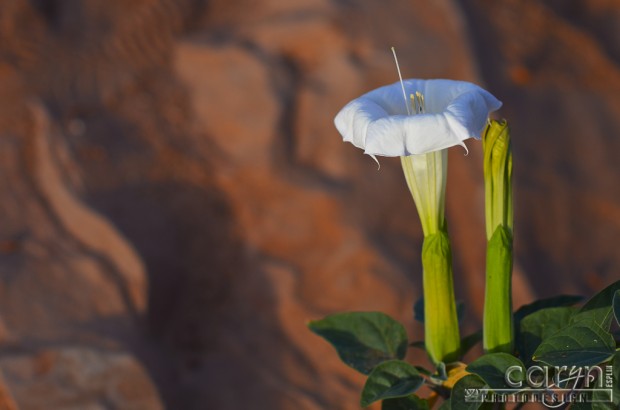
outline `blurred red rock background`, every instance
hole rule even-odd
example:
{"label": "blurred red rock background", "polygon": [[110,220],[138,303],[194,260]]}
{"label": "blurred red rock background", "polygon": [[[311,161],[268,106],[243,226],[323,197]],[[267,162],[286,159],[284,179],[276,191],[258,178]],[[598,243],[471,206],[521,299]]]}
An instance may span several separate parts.
{"label": "blurred red rock background", "polygon": [[[0,329],[1,409],[357,409],[362,378],[340,363],[331,347],[305,329],[305,321],[342,310],[381,310],[406,323],[412,339],[421,338],[421,327],[412,321],[412,303],[421,293],[420,261],[421,229],[397,159],[382,159],[381,168],[351,145],[343,143],[332,124],[333,116],[348,100],[397,78],[389,47],[396,46],[405,77],[443,77],[478,82],[505,102],[499,114],[512,123],[515,167],[516,241],[515,305],[559,293],[590,294],[620,276],[620,189],[620,4],[615,0],[533,1],[511,0],[294,0],[1,0],[0,7]],[[451,151],[447,210],[453,242],[458,297],[467,303],[466,331],[479,327],[484,275],[483,191],[480,143],[469,141],[470,156],[457,149]]]}

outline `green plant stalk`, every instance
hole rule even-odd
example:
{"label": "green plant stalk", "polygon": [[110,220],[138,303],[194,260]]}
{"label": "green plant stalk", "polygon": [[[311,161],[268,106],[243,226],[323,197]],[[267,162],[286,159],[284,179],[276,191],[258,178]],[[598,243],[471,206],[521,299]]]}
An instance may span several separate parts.
{"label": "green plant stalk", "polygon": [[512,267],[513,263],[512,252],[513,247],[512,234],[505,226],[499,225],[487,245],[486,274],[486,282],[483,321],[483,347],[486,352],[495,353],[499,352],[512,353],[514,345],[512,305]]}
{"label": "green plant stalk", "polygon": [[460,353],[460,339],[453,283],[451,251],[449,238],[446,230],[440,230],[435,233],[425,236],[423,245],[422,254],[424,301],[425,346],[430,359],[436,364],[440,362],[448,363],[458,360]]}
{"label": "green plant stalk", "polygon": [[493,120],[488,125],[483,136],[485,193],[485,206],[487,245],[485,301],[483,316],[483,347],[486,352],[501,352],[512,353],[514,342],[512,315],[512,289],[511,285],[513,261],[513,215],[512,192],[512,158],[510,134],[510,129],[505,121],[500,122]]}

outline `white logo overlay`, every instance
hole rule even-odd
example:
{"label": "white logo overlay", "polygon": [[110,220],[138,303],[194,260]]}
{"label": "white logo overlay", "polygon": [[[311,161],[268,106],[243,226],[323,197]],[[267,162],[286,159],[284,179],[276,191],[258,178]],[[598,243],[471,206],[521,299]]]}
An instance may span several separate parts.
{"label": "white logo overlay", "polygon": [[512,366],[507,369],[504,376],[506,388],[493,389],[489,388],[473,389],[465,389],[464,402],[491,403],[518,403],[533,402],[540,403],[549,408],[557,408],[569,403],[609,403],[613,402],[613,368],[610,364],[605,366],[564,366],[560,367],[540,366],[533,366],[526,369],[520,366]]}

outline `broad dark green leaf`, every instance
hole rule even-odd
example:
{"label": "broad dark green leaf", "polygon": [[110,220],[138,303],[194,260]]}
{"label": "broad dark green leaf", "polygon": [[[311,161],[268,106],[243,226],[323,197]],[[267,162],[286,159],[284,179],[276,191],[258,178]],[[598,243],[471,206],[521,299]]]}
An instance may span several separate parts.
{"label": "broad dark green leaf", "polygon": [[534,353],[533,360],[538,361],[553,366],[591,366],[599,364],[610,359],[615,350],[615,342],[612,336],[594,322],[582,321],[571,325],[567,327],[547,338],[542,342]]}
{"label": "broad dark green leaf", "polygon": [[315,333],[324,338],[335,347],[342,361],[351,367],[365,374],[369,374],[376,365],[385,361],[395,359],[403,359],[406,353],[408,340],[405,329],[399,322],[380,312],[349,312],[331,315],[321,320],[313,321],[308,324],[309,328]]}
{"label": "broad dark green leaf", "polygon": [[455,385],[451,393],[450,402],[450,410],[478,410],[483,404],[480,395],[480,389],[489,389],[489,387],[481,378],[473,374],[472,375],[468,375],[459,380]]}
{"label": "broad dark green leaf", "polygon": [[613,302],[613,310],[616,321],[619,326],[620,326],[620,290],[617,290],[614,295]]}
{"label": "broad dark green leaf", "polygon": [[574,315],[572,319],[573,323],[584,321],[594,322],[604,329],[609,330],[613,314],[612,309],[612,302],[616,291],[620,290],[620,281],[617,281],[606,288],[594,296],[580,309],[578,313]]}
{"label": "broad dark green leaf", "polygon": [[521,358],[526,364],[530,364],[532,356],[542,341],[569,325],[571,317],[579,309],[574,307],[553,307],[539,310],[523,318],[520,325],[519,331],[516,336],[516,341],[517,349]]}
{"label": "broad dark green leaf", "polygon": [[414,395],[410,396],[383,400],[381,410],[428,410],[430,409],[428,401],[420,398]]}
{"label": "broad dark green leaf", "polygon": [[471,373],[478,375],[486,384],[495,389],[512,388],[506,382],[505,378],[508,369],[515,366],[520,367],[521,371],[513,372],[511,379],[516,382],[523,380],[523,375],[525,374],[524,365],[518,358],[506,353],[490,353],[482,356],[467,366],[466,370]]}
{"label": "broad dark green leaf", "polygon": [[[424,323],[424,298],[419,298],[414,305],[414,319],[420,323]],[[460,324],[464,316],[465,310],[465,306],[463,302],[457,302],[456,308],[457,310],[457,318]]]}
{"label": "broad dark green leaf", "polygon": [[475,333],[469,335],[461,339],[461,355],[463,356],[474,346],[482,340],[482,331],[480,330]]}
{"label": "broad dark green leaf", "polygon": [[[612,402],[610,403],[607,401],[610,395],[606,392],[598,390],[592,392],[592,400],[597,403],[593,405],[593,409],[599,410],[616,409],[620,409],[620,351],[617,351],[609,364],[612,368],[611,382],[612,394],[611,393]],[[604,382],[602,386],[606,386]]]}
{"label": "broad dark green leaf", "polygon": [[382,363],[376,366],[369,376],[366,382],[361,395],[361,406],[366,407],[376,401],[390,398],[405,397],[415,392],[424,383],[424,379],[416,369],[411,365],[403,361],[397,360],[390,360]]}
{"label": "broad dark green leaf", "polygon": [[550,298],[538,300],[530,304],[522,306],[514,313],[515,322],[519,322],[525,317],[542,309],[554,307],[559,307],[572,306],[580,302],[584,299],[582,296],[570,295],[561,295]]}

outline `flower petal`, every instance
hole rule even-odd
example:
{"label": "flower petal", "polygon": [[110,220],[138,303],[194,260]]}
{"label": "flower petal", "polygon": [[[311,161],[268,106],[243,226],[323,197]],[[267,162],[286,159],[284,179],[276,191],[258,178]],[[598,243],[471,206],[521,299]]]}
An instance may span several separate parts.
{"label": "flower petal", "polygon": [[380,106],[373,101],[364,97],[361,97],[347,104],[338,114],[335,119],[335,126],[343,137],[344,141],[350,142],[357,147],[364,149],[366,141],[366,135],[368,126],[375,121],[388,116],[388,113]]}
{"label": "flower petal", "polygon": [[379,119],[368,125],[365,149],[366,154],[386,156],[403,156],[426,153],[450,147],[458,144],[462,141],[453,133],[447,116],[440,114],[423,114],[414,116],[390,116]]}

